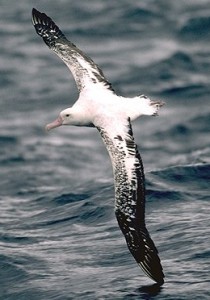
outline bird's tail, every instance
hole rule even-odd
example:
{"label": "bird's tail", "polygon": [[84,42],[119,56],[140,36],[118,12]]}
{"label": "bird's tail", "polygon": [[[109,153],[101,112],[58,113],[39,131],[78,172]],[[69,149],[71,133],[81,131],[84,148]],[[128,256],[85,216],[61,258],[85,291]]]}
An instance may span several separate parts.
{"label": "bird's tail", "polygon": [[162,101],[151,101],[150,104],[151,109],[153,110],[152,114],[153,116],[157,116],[158,114],[159,109],[166,103]]}
{"label": "bird's tail", "polygon": [[144,95],[142,95],[135,97],[135,100],[137,100],[136,105],[137,110],[139,110],[140,115],[143,115],[154,116],[158,115],[158,112],[161,107],[165,104],[163,101],[152,101],[151,99]]}
{"label": "bird's tail", "polygon": [[43,38],[44,42],[49,46],[47,47],[53,48],[55,44],[58,39],[66,39],[65,35],[63,34],[59,28],[52,20],[52,19],[45,14],[40,12],[34,8],[33,7],[32,14],[32,22],[38,35],[39,35]]}

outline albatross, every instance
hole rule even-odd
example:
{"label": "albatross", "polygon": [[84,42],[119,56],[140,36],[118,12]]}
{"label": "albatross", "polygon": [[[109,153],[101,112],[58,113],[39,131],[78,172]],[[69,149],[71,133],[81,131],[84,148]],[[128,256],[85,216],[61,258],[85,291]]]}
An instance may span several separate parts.
{"label": "albatross", "polygon": [[117,95],[112,86],[106,78],[102,71],[92,59],[79,49],[70,41],[66,37],[52,19],[45,14],[33,8],[32,13],[32,22],[38,35],[42,37],[47,46],[55,52],[60,57],[70,70],[76,82],[79,93],[78,99],[72,107],[64,109],[59,115],[57,119],[46,126],[47,131],[62,125],[68,125],[94,127],[98,130],[107,149],[112,163],[114,176],[115,194],[115,214],[120,228],[125,237],[128,248],[138,264],[147,275],[159,285],[164,284],[164,275],[157,249],[153,241],[150,236],[145,224],[145,178],[142,160],[133,136],[131,121],[143,115],[153,116],[157,115],[159,109],[164,103],[161,101],[152,101],[147,97],[143,95],[129,98]]}

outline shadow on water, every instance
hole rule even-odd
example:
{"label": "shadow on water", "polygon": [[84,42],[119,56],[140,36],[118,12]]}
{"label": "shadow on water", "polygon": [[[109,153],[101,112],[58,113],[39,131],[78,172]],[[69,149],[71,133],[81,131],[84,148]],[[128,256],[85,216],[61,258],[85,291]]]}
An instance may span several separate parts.
{"label": "shadow on water", "polygon": [[162,290],[162,287],[158,284],[155,283],[155,284],[143,286],[135,290],[132,294],[128,294],[122,299],[126,300],[132,299],[130,300],[139,299],[146,299],[144,300],[154,299],[155,296],[159,295]]}

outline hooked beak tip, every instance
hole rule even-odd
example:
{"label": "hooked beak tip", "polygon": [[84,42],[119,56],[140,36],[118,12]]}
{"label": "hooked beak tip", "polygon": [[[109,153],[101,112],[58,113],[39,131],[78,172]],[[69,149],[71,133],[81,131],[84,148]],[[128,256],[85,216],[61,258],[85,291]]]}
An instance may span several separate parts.
{"label": "hooked beak tip", "polygon": [[54,128],[61,126],[63,121],[61,117],[59,116],[56,120],[51,123],[50,123],[45,126],[45,129],[47,132]]}
{"label": "hooked beak tip", "polygon": [[52,129],[52,127],[51,129],[48,123],[45,127],[45,131],[48,132]]}

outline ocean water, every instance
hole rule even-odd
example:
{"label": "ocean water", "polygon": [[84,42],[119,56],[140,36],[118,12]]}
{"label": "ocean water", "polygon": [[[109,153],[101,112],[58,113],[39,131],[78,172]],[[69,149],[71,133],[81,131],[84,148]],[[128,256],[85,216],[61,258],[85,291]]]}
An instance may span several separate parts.
{"label": "ocean water", "polygon": [[[61,0],[57,2],[47,1],[10,1],[2,0],[0,12],[0,51],[1,55],[0,66],[0,179],[0,300],[57,300],[78,299],[105,300],[164,299],[177,300],[210,299],[210,225],[209,187],[210,176],[210,0],[183,0],[113,1],[109,0],[77,1]],[[51,122],[61,110],[73,104],[78,94],[73,78],[64,64],[46,46],[36,34],[31,22],[31,10],[33,6],[51,16],[67,36],[99,64],[117,92],[128,97],[143,93],[154,99],[160,99],[166,102],[158,118],[143,117],[134,122],[133,131],[144,163],[147,189],[146,218],[147,227],[159,251],[166,278],[163,286],[159,287],[143,274],[131,256],[115,219],[113,178],[110,160],[98,133],[95,129],[67,127],[45,133],[44,124]]]}

